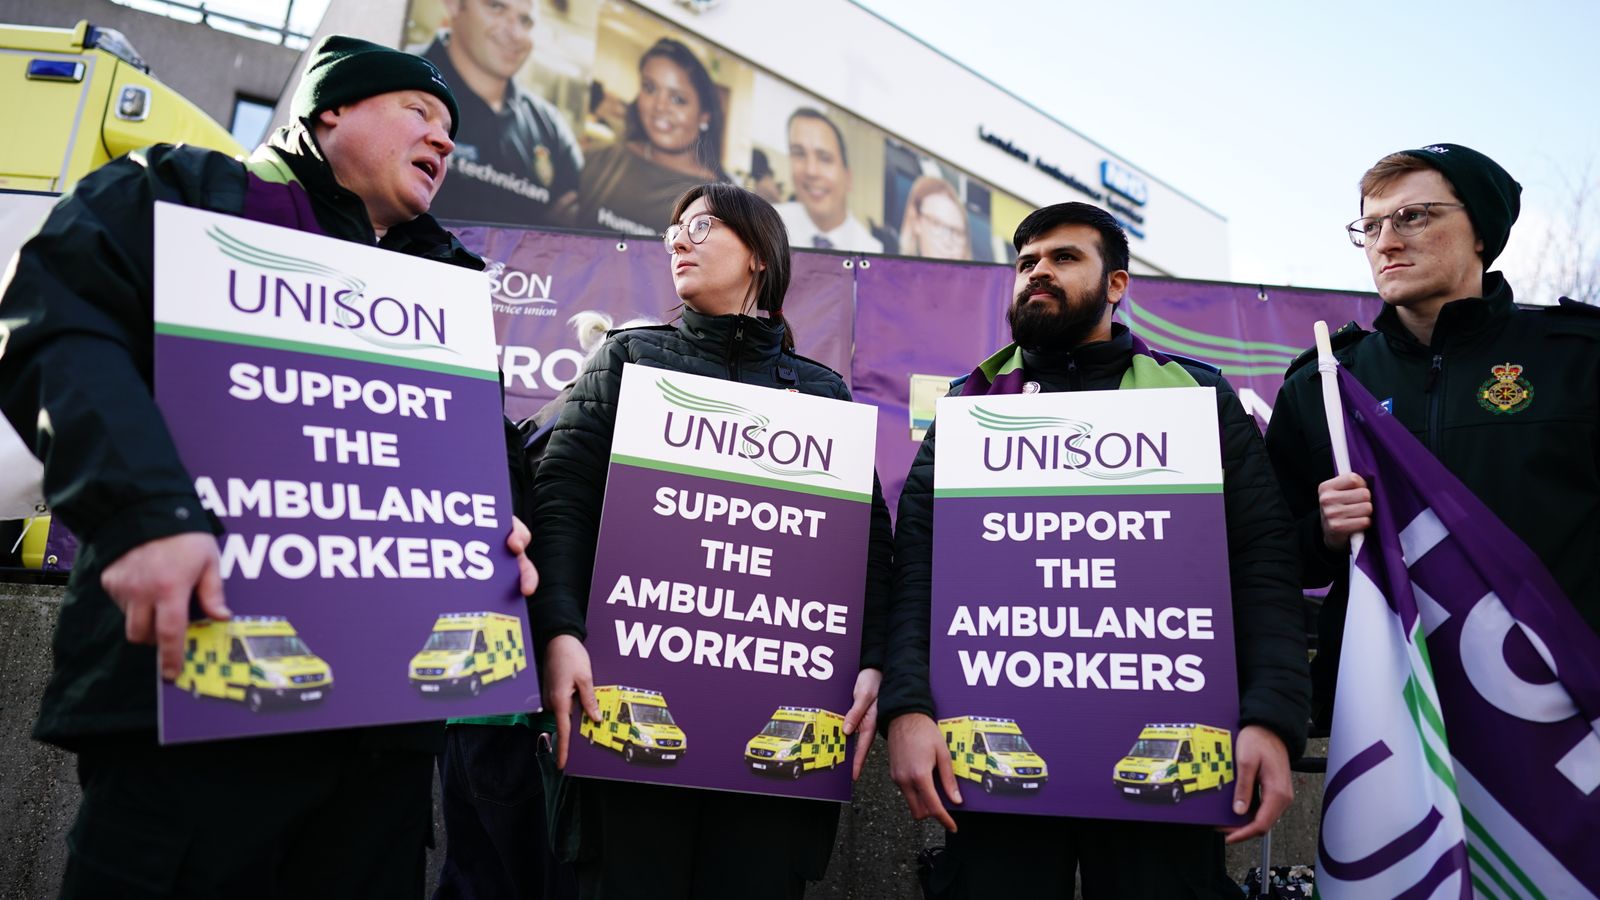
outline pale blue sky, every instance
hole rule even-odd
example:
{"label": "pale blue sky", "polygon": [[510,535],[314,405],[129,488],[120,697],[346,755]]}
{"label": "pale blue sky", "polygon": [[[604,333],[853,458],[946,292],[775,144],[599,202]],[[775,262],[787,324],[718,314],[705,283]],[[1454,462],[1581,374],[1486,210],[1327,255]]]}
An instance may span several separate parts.
{"label": "pale blue sky", "polygon": [[1232,277],[1237,281],[1371,290],[1363,255],[1343,237],[1342,226],[1358,215],[1357,178],[1387,152],[1438,142],[1466,144],[1495,158],[1524,185],[1524,212],[1501,265],[1513,278],[1530,272],[1547,228],[1567,211],[1563,178],[1600,177],[1600,3],[1584,0],[1491,3],[1478,0],[1336,3],[1146,0],[1087,3],[999,0],[857,0],[877,13],[1228,218]]}

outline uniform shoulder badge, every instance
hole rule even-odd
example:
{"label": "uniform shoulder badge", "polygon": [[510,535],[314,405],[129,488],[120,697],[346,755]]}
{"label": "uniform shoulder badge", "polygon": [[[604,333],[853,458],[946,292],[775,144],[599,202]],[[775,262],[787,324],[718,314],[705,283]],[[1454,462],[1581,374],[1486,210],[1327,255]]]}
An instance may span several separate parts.
{"label": "uniform shoulder badge", "polygon": [[1495,414],[1512,414],[1520,412],[1530,406],[1534,398],[1534,389],[1527,379],[1522,377],[1523,365],[1508,362],[1491,367],[1492,378],[1479,385],[1478,398],[1480,406]]}

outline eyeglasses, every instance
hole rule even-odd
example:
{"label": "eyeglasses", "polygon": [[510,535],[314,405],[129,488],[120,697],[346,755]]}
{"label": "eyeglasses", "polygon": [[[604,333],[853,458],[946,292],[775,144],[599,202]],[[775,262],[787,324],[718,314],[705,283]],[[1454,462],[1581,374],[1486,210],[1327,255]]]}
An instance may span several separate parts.
{"label": "eyeglasses", "polygon": [[692,243],[698,245],[704,243],[712,227],[713,220],[719,220],[716,216],[706,214],[694,218],[686,225],[674,224],[668,227],[662,237],[666,249],[669,254],[674,252],[673,245],[681,234],[687,233],[688,240]]}
{"label": "eyeglasses", "polygon": [[1352,244],[1357,247],[1365,247],[1370,242],[1375,242],[1379,239],[1384,220],[1389,221],[1393,230],[1400,235],[1411,236],[1421,233],[1429,224],[1432,208],[1466,208],[1461,203],[1429,202],[1403,206],[1386,216],[1366,217],[1358,219],[1348,225],[1347,229]]}

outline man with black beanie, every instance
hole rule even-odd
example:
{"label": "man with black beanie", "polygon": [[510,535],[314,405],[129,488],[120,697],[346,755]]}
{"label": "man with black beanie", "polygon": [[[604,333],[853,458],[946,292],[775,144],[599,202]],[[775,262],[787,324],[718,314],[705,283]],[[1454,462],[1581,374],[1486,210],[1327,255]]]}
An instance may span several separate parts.
{"label": "man with black beanie", "polygon": [[[1504,275],[1487,270],[1505,246],[1520,209],[1521,186],[1494,160],[1463,145],[1436,144],[1386,155],[1360,181],[1361,217],[1348,226],[1351,242],[1364,249],[1384,308],[1368,333],[1350,322],[1333,335],[1335,355],[1436,456],[1538,555],[1591,627],[1600,629],[1600,415],[1600,311],[1567,300],[1541,311],[1518,309]],[[1315,720],[1324,732],[1330,723],[1343,634],[1350,536],[1371,525],[1372,496],[1359,473],[1335,477],[1313,349],[1297,359],[1286,374],[1267,433],[1267,446],[1296,523],[1303,587],[1332,586],[1322,607],[1313,671]]]}
{"label": "man with black beanie", "polygon": [[[431,830],[431,763],[443,736],[439,723],[342,730],[166,747],[157,745],[157,671],[170,680],[180,672],[191,606],[211,619],[228,619],[216,539],[221,523],[201,503],[152,396],[154,204],[165,200],[477,270],[483,264],[426,214],[452,151],[457,107],[449,86],[427,60],[352,38],[333,35],[316,47],[292,105],[294,119],[244,161],[191,146],[156,145],[113,161],[81,180],[20,250],[0,289],[0,409],[43,463],[45,499],[82,541],[54,638],[52,668],[33,736],[76,753],[83,799],[70,832],[62,897],[421,897]],[[520,557],[528,532],[517,523],[507,544]],[[531,593],[537,578],[522,557],[522,592]]]}

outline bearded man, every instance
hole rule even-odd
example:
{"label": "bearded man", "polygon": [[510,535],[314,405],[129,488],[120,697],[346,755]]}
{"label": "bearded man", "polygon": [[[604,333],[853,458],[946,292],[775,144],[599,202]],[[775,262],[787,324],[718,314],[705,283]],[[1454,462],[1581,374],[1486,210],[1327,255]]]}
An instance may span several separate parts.
{"label": "bearded man", "polygon": [[[961,395],[1128,389],[1161,386],[1214,387],[1224,472],[1224,496],[1240,702],[1233,811],[1245,815],[1259,784],[1261,801],[1248,823],[1225,831],[1229,843],[1265,833],[1293,800],[1289,761],[1303,750],[1309,709],[1309,681],[1292,528],[1257,427],[1219,371],[1202,363],[1156,353],[1112,317],[1129,288],[1127,235],[1108,212],[1075,201],[1035,210],[1014,234],[1016,296],[1007,313],[1014,343],[988,358],[954,388]],[[930,601],[932,592],[935,425],[927,433],[901,493],[896,534],[895,574],[885,675],[879,698],[880,715],[888,724],[891,773],[916,819],[935,817],[948,829],[947,845],[930,876],[940,897],[1030,896],[1072,898],[1077,875],[1085,898],[1238,897],[1223,864],[1224,833],[1204,826],[946,811],[935,783],[954,805],[962,801],[929,686]]]}

